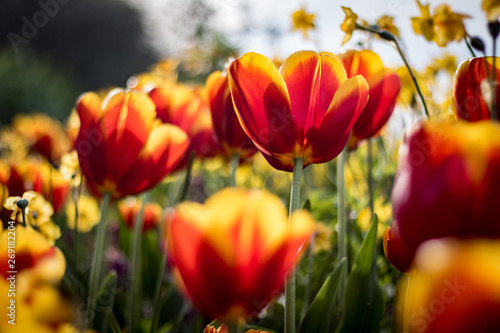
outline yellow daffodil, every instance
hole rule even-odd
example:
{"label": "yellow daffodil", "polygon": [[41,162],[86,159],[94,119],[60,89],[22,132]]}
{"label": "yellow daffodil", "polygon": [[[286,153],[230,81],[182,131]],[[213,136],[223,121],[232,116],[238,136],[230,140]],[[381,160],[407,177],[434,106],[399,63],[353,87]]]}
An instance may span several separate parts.
{"label": "yellow daffodil", "polygon": [[450,6],[446,4],[442,4],[435,8],[433,15],[430,14],[429,4],[423,5],[420,1],[416,0],[421,13],[421,17],[415,17],[411,18],[411,21],[413,29],[416,34],[422,35],[429,41],[434,41],[438,46],[442,47],[446,46],[449,42],[462,40],[466,36],[466,32],[463,20],[471,17],[467,15],[453,12]]}
{"label": "yellow daffodil", "polygon": [[[391,202],[382,197],[378,197],[374,203],[374,211],[377,215],[379,224],[377,230],[377,237],[382,239],[385,229],[392,220],[392,207]],[[358,214],[358,223],[362,231],[368,231],[371,221],[370,216],[371,218],[370,208],[366,207],[360,210]]]}
{"label": "yellow daffodil", "polygon": [[3,204],[4,208],[5,208],[12,211],[11,218],[11,219],[15,220],[16,218],[17,213],[21,211],[21,208],[16,204],[19,200],[23,199],[28,201],[25,211],[25,212],[27,216],[30,212],[30,205],[32,201],[36,196],[37,198],[37,193],[33,191],[29,191],[24,193],[22,197],[16,196],[9,197],[5,200]]}
{"label": "yellow daffodil", "polygon": [[341,25],[341,30],[346,34],[341,45],[343,45],[347,43],[350,39],[354,30],[355,30],[356,26],[356,21],[358,17],[358,15],[353,12],[349,7],[343,7],[342,5],[342,10],[343,10],[346,16],[344,21]]}
{"label": "yellow daffodil", "polygon": [[320,222],[316,222],[314,228],[315,235],[314,242],[313,252],[314,254],[318,253],[322,251],[329,251],[332,247],[331,239],[334,232],[333,228],[325,224]]}
{"label": "yellow daffodil", "polygon": [[31,226],[37,230],[52,244],[61,236],[61,232],[59,227],[52,221],[52,216],[54,212],[53,208],[50,202],[46,201],[42,195],[38,195],[30,202],[30,211],[27,215],[27,221]]}
{"label": "yellow daffodil", "polygon": [[296,31],[294,30],[302,31],[305,38],[308,38],[308,32],[315,29],[315,15],[307,12],[303,9],[299,9],[292,14],[292,30]]}
{"label": "yellow daffodil", "polygon": [[397,37],[400,37],[400,33],[398,28],[394,25],[393,20],[394,19],[392,16],[384,15],[377,20],[376,25],[377,26],[379,30],[387,31]]}
{"label": "yellow daffodil", "polygon": [[[99,223],[100,219],[100,213],[99,206],[97,201],[94,197],[86,195],[81,195],[78,199],[78,231],[84,233],[89,232],[93,227]],[[70,229],[74,229],[75,225],[75,205],[73,200],[70,200],[66,206],[65,210],[66,216],[67,225]]]}
{"label": "yellow daffodil", "polygon": [[486,13],[486,18],[487,16],[488,21],[493,21],[498,20],[498,19],[500,15],[500,0],[482,0],[481,6],[483,11]]}

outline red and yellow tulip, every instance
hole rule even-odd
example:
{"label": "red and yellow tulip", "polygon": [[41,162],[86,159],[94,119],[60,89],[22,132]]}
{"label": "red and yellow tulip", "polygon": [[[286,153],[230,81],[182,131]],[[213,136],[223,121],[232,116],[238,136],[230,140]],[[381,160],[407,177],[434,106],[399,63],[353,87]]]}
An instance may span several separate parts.
{"label": "red and yellow tulip", "polygon": [[139,193],[155,186],[169,173],[173,170],[184,156],[189,143],[186,133],[178,127],[171,124],[161,124],[156,118],[156,107],[148,95],[138,92],[115,89],[102,100],[97,94],[92,92],[83,94],[78,100],[76,106],[81,122],[80,130],[75,145],[78,155],[81,169],[92,192],[100,197],[107,192],[115,199]]}
{"label": "red and yellow tulip", "polygon": [[360,75],[348,78],[342,62],[334,56],[327,54],[318,54],[312,51],[301,51],[293,54],[285,60],[279,71],[269,59],[257,53],[248,53],[231,63],[228,70],[230,87],[236,112],[244,130],[274,168],[292,172],[295,158],[304,158],[304,166],[314,163],[325,163],[336,157],[343,149],[349,137],[350,131],[368,100],[369,87],[365,79]]}
{"label": "red and yellow tulip", "polygon": [[[487,93],[491,86],[487,82],[491,79],[493,68],[493,57],[478,57],[463,61],[459,66],[456,73],[454,84],[455,113],[457,118],[472,122],[490,118],[489,106],[492,95]],[[500,116],[500,89],[497,88],[496,95],[497,115]],[[496,72],[497,84],[500,77],[500,61],[496,60]]]}
{"label": "red and yellow tulip", "polygon": [[52,167],[53,166],[44,159],[39,166],[36,174],[33,186],[34,191],[41,194],[46,198],[47,198],[52,205],[55,213],[57,213],[62,210],[66,201],[69,191],[70,185],[62,176],[60,171]]}
{"label": "red and yellow tulip", "polygon": [[192,202],[185,202],[176,207],[169,219],[169,252],[182,281],[183,288],[196,306],[209,316],[225,321],[234,321],[257,315],[272,299],[280,294],[288,273],[296,263],[297,257],[313,230],[313,220],[308,212],[300,210],[292,214],[289,223],[286,210],[279,198],[265,191],[247,190],[228,188],[216,194],[203,205]]}
{"label": "red and yellow tulip", "polygon": [[[66,265],[64,257],[61,251],[48,243],[44,237],[33,229],[19,226],[15,227],[16,241],[15,266],[17,273],[15,277],[15,311],[16,325],[8,324],[10,318],[4,314],[0,320],[0,331],[5,333],[16,332],[25,332],[56,333],[60,327],[74,318],[74,310],[70,302],[58,288],[57,285],[64,276]],[[8,280],[12,275],[9,265],[9,243],[11,239],[12,233],[5,229],[0,236],[0,306],[6,310],[10,303],[9,291],[11,280]]]}
{"label": "red and yellow tulip", "polygon": [[427,122],[418,126],[400,151],[400,164],[392,194],[394,216],[395,222],[384,233],[384,245],[386,256],[392,264],[402,271],[407,271],[411,264],[415,253],[419,245],[429,239],[451,236],[461,238],[484,237],[500,237],[500,226],[497,222],[500,215],[500,197],[498,189],[500,185],[500,125],[487,121],[473,123],[463,122],[456,124],[437,122]]}
{"label": "red and yellow tulip", "polygon": [[247,158],[255,153],[256,149],[252,141],[243,130],[238,120],[233,104],[230,92],[228,77],[218,71],[211,74],[207,80],[206,85],[210,101],[210,106],[214,131],[221,147],[229,158],[235,153],[242,158]]}
{"label": "red and yellow tulip", "polygon": [[[201,87],[191,88],[180,84],[175,85],[159,87],[152,89],[148,94],[156,105],[157,113],[157,117],[164,123],[168,123],[176,125],[186,132],[191,141],[188,152],[193,151],[197,157],[209,157],[214,156],[220,151],[214,135],[212,122],[207,94]],[[179,165],[177,169],[184,167],[188,161],[188,156],[186,156]]]}
{"label": "red and yellow tulip", "polygon": [[[143,203],[134,199],[129,200],[124,200],[120,202],[118,206],[120,214],[126,225],[132,230],[134,229],[135,221]],[[144,205],[143,218],[143,232],[156,228],[160,223],[162,216],[162,209],[160,205],[154,202],[148,202]]]}
{"label": "red and yellow tulip", "polygon": [[352,129],[349,146],[354,148],[361,140],[376,136],[389,119],[394,109],[396,101],[401,85],[400,79],[395,72],[385,67],[379,56],[374,52],[367,50],[357,51],[353,49],[339,56],[345,66],[348,77],[353,77],[357,75],[362,75],[367,81],[370,89],[368,102],[362,112]]}
{"label": "red and yellow tulip", "polygon": [[404,295],[398,302],[401,307],[406,306],[401,313],[402,331],[412,333],[427,333],[450,332],[460,333],[475,332],[498,332],[500,328],[498,317],[500,310],[500,287],[497,282],[500,278],[500,272],[498,265],[500,258],[500,241],[494,240],[477,239],[468,241],[459,241],[455,239],[429,240],[419,248],[413,268],[406,282],[400,285],[400,294]]}

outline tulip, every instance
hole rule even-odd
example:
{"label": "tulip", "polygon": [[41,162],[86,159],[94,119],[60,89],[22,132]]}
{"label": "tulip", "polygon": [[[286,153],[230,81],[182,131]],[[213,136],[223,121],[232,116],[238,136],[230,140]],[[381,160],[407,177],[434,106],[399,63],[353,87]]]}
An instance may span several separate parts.
{"label": "tulip", "polygon": [[393,210],[395,222],[387,229],[384,236],[384,246],[386,255],[390,262],[401,271],[408,271],[418,246],[426,240],[451,236],[462,238],[483,237],[500,237],[500,226],[497,222],[500,215],[500,195],[498,189],[500,185],[500,125],[488,121],[453,124],[432,121],[418,125],[400,151],[400,166],[392,193]]}
{"label": "tulip", "polygon": [[244,130],[272,166],[279,170],[292,171],[296,157],[303,159],[304,167],[313,163],[325,163],[336,157],[343,149],[348,139],[350,131],[368,100],[369,87],[365,79],[360,74],[349,79],[340,60],[334,56],[326,54],[318,54],[312,51],[300,51],[287,58],[279,71],[269,59],[256,53],[248,53],[230,63],[228,71],[230,87],[236,112]]}
{"label": "tulip", "polygon": [[55,169],[44,159],[37,170],[33,186],[34,191],[41,194],[50,201],[54,209],[54,213],[58,213],[63,208],[69,192],[69,183],[64,180],[59,170]]}
{"label": "tulip", "polygon": [[370,90],[368,102],[362,112],[352,129],[349,146],[356,147],[359,141],[376,136],[389,119],[393,111],[401,85],[400,80],[396,73],[389,69],[385,68],[379,56],[374,52],[367,50],[358,51],[352,50],[339,56],[345,66],[348,78],[360,74],[367,80]]}
{"label": "tulip", "polygon": [[74,319],[74,311],[69,301],[57,287],[64,275],[66,267],[64,256],[58,248],[50,245],[44,237],[33,229],[17,226],[14,231],[16,236],[15,257],[15,297],[9,295],[11,287],[12,268],[10,267],[12,255],[9,251],[13,230],[4,230],[0,235],[0,305],[4,310],[10,305],[11,299],[15,299],[15,326],[7,322],[12,319],[5,315],[0,318],[0,331],[5,333],[16,332],[57,332],[58,328]]}
{"label": "tulip", "polygon": [[220,72],[214,72],[207,79],[206,85],[209,96],[211,113],[214,130],[218,141],[225,153],[229,158],[235,154],[243,158],[247,158],[255,153],[256,149],[252,141],[243,130],[238,120],[233,104],[230,92],[228,77]]}
{"label": "tulip", "polygon": [[24,138],[26,142],[32,149],[48,159],[52,163],[59,163],[60,157],[66,152],[70,150],[70,142],[64,131],[62,124],[48,116],[44,114],[36,114],[34,115],[19,115],[14,118],[13,123],[13,128]]}
{"label": "tulip", "polygon": [[[142,228],[143,232],[156,228],[160,223],[162,216],[162,209],[160,205],[156,203],[152,202],[147,202],[144,206]],[[134,199],[129,200],[125,200],[120,202],[118,206],[119,212],[122,218],[129,229],[133,230],[135,221],[143,203]]]}
{"label": "tulip", "polygon": [[169,124],[161,124],[156,119],[155,105],[148,96],[144,93],[115,89],[108,94],[103,101],[96,93],[85,93],[78,99],[76,107],[81,121],[81,126],[75,145],[77,151],[82,172],[92,192],[99,197],[108,193],[115,199],[145,191],[153,187],[172,171],[184,156],[189,143],[186,133],[176,126]]}
{"label": "tulip", "polygon": [[[157,109],[157,117],[164,123],[169,123],[178,126],[186,132],[191,141],[188,152],[194,151],[195,155],[201,158],[215,156],[218,152],[218,145],[216,141],[213,129],[209,106],[208,97],[205,91],[200,88],[191,88],[181,85],[174,85],[167,87],[158,87],[151,90],[149,95],[155,104]],[[178,169],[185,167],[189,159],[187,154],[177,168]]]}
{"label": "tulip", "polygon": [[292,214],[289,224],[285,208],[279,198],[265,191],[226,188],[207,200],[204,205],[192,202],[181,203],[169,217],[168,221],[169,253],[180,277],[183,288],[195,305],[207,315],[228,322],[236,322],[251,316],[256,316],[276,296],[280,294],[287,275],[296,263],[296,255],[301,252],[313,229],[313,220],[308,212],[300,210]]}
{"label": "tulip", "polygon": [[[493,71],[493,57],[479,57],[477,58],[467,59],[460,64],[457,70],[454,82],[455,113],[457,118],[468,121],[473,122],[486,119],[490,119],[490,110],[488,106],[491,102],[492,95],[486,92],[491,89],[489,84],[487,83]],[[500,121],[500,112],[499,107],[500,103],[500,89],[497,89],[496,94],[497,116]],[[497,85],[500,77],[500,66],[499,61],[496,61],[496,71]]]}
{"label": "tulip", "polygon": [[399,299],[400,306],[405,306],[404,313],[404,329],[398,331],[413,333],[426,333],[449,332],[459,333],[476,332],[500,332],[500,324],[498,317],[500,310],[500,288],[497,282],[500,278],[500,272],[497,265],[500,260],[500,242],[496,240],[477,239],[468,241],[459,241],[455,239],[429,240],[418,249],[414,266],[407,282],[400,285],[400,294],[407,296]]}

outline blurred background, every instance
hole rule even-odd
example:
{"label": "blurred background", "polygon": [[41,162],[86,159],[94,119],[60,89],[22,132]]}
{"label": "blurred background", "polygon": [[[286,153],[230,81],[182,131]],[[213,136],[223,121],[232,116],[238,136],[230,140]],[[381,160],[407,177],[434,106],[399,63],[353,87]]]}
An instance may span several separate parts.
{"label": "blurred background", "polygon": [[[249,51],[259,52],[271,58],[285,58],[294,51],[306,49],[339,53],[359,45],[367,37],[354,34],[348,45],[340,46],[343,36],[339,27],[345,17],[340,6],[349,6],[362,18],[371,23],[383,15],[393,16],[395,25],[400,29],[403,43],[412,65],[418,68],[430,57],[443,54],[439,47],[414,34],[411,27],[410,17],[420,15],[416,2],[403,0],[340,1],[324,0],[281,1],[258,0],[17,0],[0,0],[0,117],[0,123],[8,123],[15,113],[43,112],[63,120],[68,116],[78,95],[85,91],[124,85],[131,75],[145,71],[161,58],[174,57],[181,59],[179,80],[191,80],[202,82],[211,71],[222,68],[227,59]],[[486,37],[485,20],[478,1],[448,0],[454,11],[471,15],[465,24],[470,34]],[[316,15],[316,30],[306,39],[301,32],[292,32],[291,14],[301,7]],[[380,54],[386,65],[398,67],[403,63],[388,44],[374,40],[370,47]],[[461,61],[469,56],[465,43],[453,43],[447,49]],[[446,1],[430,0],[431,8]]]}

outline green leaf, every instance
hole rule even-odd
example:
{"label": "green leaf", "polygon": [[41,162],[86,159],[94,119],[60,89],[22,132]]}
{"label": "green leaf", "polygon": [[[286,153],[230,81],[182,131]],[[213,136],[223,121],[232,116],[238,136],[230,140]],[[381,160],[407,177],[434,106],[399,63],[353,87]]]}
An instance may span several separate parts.
{"label": "green leaf", "polygon": [[108,318],[111,312],[114,303],[115,295],[117,288],[117,282],[118,280],[116,272],[113,270],[108,273],[105,278],[97,295],[96,303],[92,304],[91,311],[93,311],[95,315],[92,326],[97,329],[101,332],[105,332],[107,328],[108,322]]}
{"label": "green leaf", "polygon": [[330,319],[333,314],[334,305],[337,299],[335,296],[342,279],[347,262],[346,258],[343,258],[340,263],[325,281],[306,313],[299,326],[298,333],[306,332],[327,333],[330,331]]}
{"label": "green leaf", "polygon": [[377,268],[375,263],[376,255],[376,242],[378,219],[375,215],[369,230],[361,246],[356,258],[352,271],[348,277],[345,289],[343,295],[343,312],[340,333],[349,332],[370,332],[376,330],[384,312],[384,302],[382,293],[377,276]]}
{"label": "green leaf", "polygon": [[307,199],[302,203],[301,208],[302,209],[306,210],[310,212],[311,212],[312,208],[311,210],[311,202],[309,198]]}

